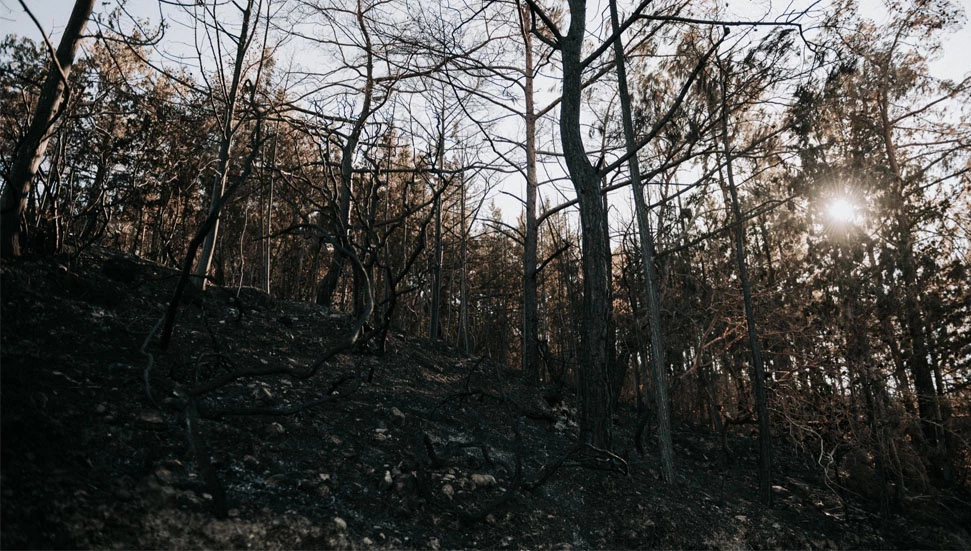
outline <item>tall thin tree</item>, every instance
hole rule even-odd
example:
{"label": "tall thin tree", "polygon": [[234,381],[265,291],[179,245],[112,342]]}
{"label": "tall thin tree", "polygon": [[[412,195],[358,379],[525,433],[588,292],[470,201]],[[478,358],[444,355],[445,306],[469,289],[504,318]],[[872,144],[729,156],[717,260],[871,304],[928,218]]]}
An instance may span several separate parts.
{"label": "tall thin tree", "polygon": [[761,345],[755,316],[752,289],[746,258],[745,221],[742,216],[733,167],[733,152],[729,129],[729,110],[727,89],[730,81],[730,66],[727,61],[716,57],[716,61],[721,71],[721,115],[720,134],[723,150],[724,159],[725,181],[730,200],[730,207],[734,229],[734,245],[739,278],[742,289],[749,344],[752,358],[751,378],[759,427],[759,496],[764,505],[771,505],[772,498],[771,487],[771,445],[770,424],[765,385],[765,371]]}
{"label": "tall thin tree", "polygon": [[662,476],[666,482],[674,482],[674,467],[670,412],[668,398],[663,336],[661,329],[661,311],[657,278],[654,265],[654,239],[651,231],[648,210],[643,194],[644,190],[637,153],[630,94],[627,81],[626,60],[616,0],[610,0],[610,14],[614,40],[615,65],[618,81],[618,88],[630,179],[634,199],[646,293],[650,346],[651,364],[654,377],[655,407],[658,424],[658,439],[662,463]]}
{"label": "tall thin tree", "polygon": [[[246,55],[253,38],[255,28],[251,22],[254,10],[254,0],[247,0],[245,7],[241,8],[241,25],[238,35],[232,37],[232,41],[236,44],[235,56],[229,83],[222,82],[223,88],[220,93],[224,102],[223,110],[220,114],[221,120],[218,158],[210,198],[210,214],[216,213],[215,221],[203,242],[201,252],[193,274],[195,284],[202,289],[206,288],[219,232],[220,218],[215,209],[226,190],[232,158],[232,151],[239,128],[237,120],[237,108],[240,97]],[[214,5],[208,15],[216,19],[216,9]],[[218,25],[219,30],[225,28]]]}

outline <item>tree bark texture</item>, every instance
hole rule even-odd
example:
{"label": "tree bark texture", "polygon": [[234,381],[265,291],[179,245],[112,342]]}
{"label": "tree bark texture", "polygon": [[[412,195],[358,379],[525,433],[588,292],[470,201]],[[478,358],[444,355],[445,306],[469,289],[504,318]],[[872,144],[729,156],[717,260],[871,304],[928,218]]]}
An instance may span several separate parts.
{"label": "tree bark texture", "polygon": [[316,304],[330,308],[333,303],[333,297],[343,273],[347,259],[345,254],[340,251],[350,246],[350,208],[353,191],[353,160],[364,126],[371,115],[374,90],[374,63],[371,37],[366,25],[363,4],[357,2],[357,22],[364,41],[365,59],[365,77],[362,108],[341,150],[340,179],[337,204],[337,237],[341,247],[335,246],[333,255],[327,271],[317,288]]}
{"label": "tree bark texture", "polygon": [[586,0],[570,0],[570,25],[567,33],[560,42],[563,70],[560,134],[566,164],[577,195],[581,226],[583,288],[581,338],[578,369],[579,373],[580,436],[581,440],[597,447],[606,448],[610,446],[612,433],[611,420],[610,388],[606,346],[609,317],[609,293],[607,273],[609,266],[609,242],[603,222],[605,214],[600,189],[600,180],[596,169],[590,162],[583,144],[580,116],[583,66],[581,62],[582,46],[585,33]]}
{"label": "tree bark texture", "polygon": [[663,479],[669,483],[674,482],[674,466],[671,421],[668,396],[663,336],[661,329],[661,312],[657,278],[654,267],[654,240],[651,231],[637,156],[630,96],[628,87],[622,36],[618,31],[620,26],[616,0],[610,0],[612,31],[617,34],[614,41],[615,61],[626,146],[629,157],[629,171],[634,200],[639,236],[641,243],[640,250],[645,279],[651,363],[652,372],[654,376],[655,403],[658,425],[658,441],[661,454]]}
{"label": "tree bark texture", "polygon": [[523,269],[523,311],[522,366],[525,380],[530,383],[540,381],[538,338],[539,327],[538,316],[538,275],[537,271],[538,241],[537,199],[538,189],[536,167],[536,119],[534,97],[534,64],[532,48],[532,24],[528,7],[520,4],[520,15],[525,53],[525,81],[524,85],[525,107],[526,184],[524,262]]}

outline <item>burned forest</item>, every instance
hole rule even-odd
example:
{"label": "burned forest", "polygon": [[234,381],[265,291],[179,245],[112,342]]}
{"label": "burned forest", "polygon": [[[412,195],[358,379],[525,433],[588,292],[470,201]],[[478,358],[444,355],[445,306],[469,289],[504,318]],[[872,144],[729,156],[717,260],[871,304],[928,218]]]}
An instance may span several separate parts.
{"label": "burned forest", "polygon": [[0,548],[162,548],[360,549],[968,549],[971,538],[971,76],[960,57],[971,42],[964,5],[956,0],[821,0],[787,4],[685,0],[500,0],[496,1],[314,0],[2,2],[0,15]]}

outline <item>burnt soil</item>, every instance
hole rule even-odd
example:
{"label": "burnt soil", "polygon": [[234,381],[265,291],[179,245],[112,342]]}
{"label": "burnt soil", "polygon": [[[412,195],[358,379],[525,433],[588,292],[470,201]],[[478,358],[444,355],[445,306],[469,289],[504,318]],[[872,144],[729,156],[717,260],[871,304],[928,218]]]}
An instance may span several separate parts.
{"label": "burnt soil", "polygon": [[[175,271],[112,251],[96,249],[75,258],[29,259],[2,263],[2,381],[2,456],[0,545],[4,548],[527,548],[531,549],[642,548],[971,548],[970,511],[929,496],[882,517],[868,503],[828,485],[809,450],[788,450],[783,437],[776,440],[773,507],[757,503],[756,441],[747,433],[728,436],[731,459],[723,452],[719,435],[686,424],[675,424],[676,484],[662,483],[656,448],[634,451],[635,412],[622,404],[615,419],[615,453],[577,446],[575,402],[571,391],[523,386],[514,370],[415,338],[392,334],[384,355],[359,347],[334,356],[308,379],[285,376],[245,377],[198,400],[198,417],[187,411],[184,390],[233,372],[283,367],[301,373],[347,333],[348,317],[308,303],[278,300],[253,289],[215,289],[185,297],[170,349],[161,353],[156,338],[141,348],[166,308],[177,279]],[[214,518],[218,492],[196,459],[201,448],[212,460],[211,470],[226,493],[225,519]],[[198,432],[189,439],[186,421]]]}

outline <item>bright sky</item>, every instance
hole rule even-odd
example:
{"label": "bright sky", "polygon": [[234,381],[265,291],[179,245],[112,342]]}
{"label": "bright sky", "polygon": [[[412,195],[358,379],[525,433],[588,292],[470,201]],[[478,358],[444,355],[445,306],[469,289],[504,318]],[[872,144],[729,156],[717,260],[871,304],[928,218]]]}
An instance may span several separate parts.
{"label": "bright sky", "polygon": [[838,223],[848,223],[853,221],[857,215],[857,207],[847,199],[843,198],[837,198],[830,201],[826,208],[829,218]]}
{"label": "bright sky", "polygon": [[[956,78],[971,70],[966,51],[971,47],[971,25],[966,24],[963,28],[949,37],[945,44],[943,56],[933,64],[933,68],[939,75],[951,78]],[[26,0],[27,5],[55,43],[68,18],[73,2],[69,0]],[[40,35],[35,25],[28,18],[17,0],[0,0],[0,30],[5,35],[10,34],[25,35],[38,40]],[[135,14],[157,20],[159,12],[158,2],[153,0],[130,0],[128,4],[131,11]],[[862,14],[880,21],[882,12],[882,4],[880,0],[861,0]],[[95,9],[97,13],[106,12],[116,4],[111,1],[97,2]],[[963,5],[966,18],[971,14],[971,2],[967,0],[957,0],[957,5]],[[746,5],[749,0],[742,0]]]}

